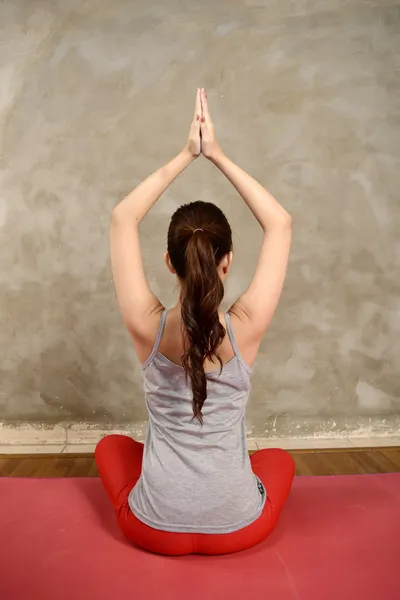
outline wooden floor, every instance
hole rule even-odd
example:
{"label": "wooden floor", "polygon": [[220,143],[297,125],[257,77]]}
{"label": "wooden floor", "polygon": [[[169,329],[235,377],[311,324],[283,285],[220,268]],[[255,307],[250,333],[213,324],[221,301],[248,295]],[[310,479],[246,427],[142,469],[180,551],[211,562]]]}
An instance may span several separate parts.
{"label": "wooden floor", "polygon": [[[308,450],[290,451],[296,463],[296,474],[301,476],[320,475],[339,475],[385,473],[390,472],[400,472],[400,447],[392,447],[388,448],[370,448],[350,450],[346,449],[334,450]],[[0,476],[23,477],[94,477],[98,475],[93,455],[71,454],[46,454],[42,455],[0,455]]]}

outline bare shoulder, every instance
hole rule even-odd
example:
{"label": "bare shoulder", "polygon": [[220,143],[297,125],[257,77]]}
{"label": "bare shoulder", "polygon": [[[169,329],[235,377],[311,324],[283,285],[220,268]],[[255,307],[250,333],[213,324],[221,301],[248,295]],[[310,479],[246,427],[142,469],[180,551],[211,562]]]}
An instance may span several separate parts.
{"label": "bare shoulder", "polygon": [[256,359],[260,344],[263,336],[259,334],[259,329],[254,327],[250,317],[245,308],[238,301],[229,309],[228,313],[234,337],[243,360],[251,367],[253,366]]}
{"label": "bare shoulder", "polygon": [[135,350],[139,360],[141,363],[145,362],[150,355],[155,344],[160,327],[161,327],[162,317],[165,310],[163,306],[160,303],[156,306],[151,307],[148,311],[144,311],[141,316],[141,322],[140,326],[129,330]]}

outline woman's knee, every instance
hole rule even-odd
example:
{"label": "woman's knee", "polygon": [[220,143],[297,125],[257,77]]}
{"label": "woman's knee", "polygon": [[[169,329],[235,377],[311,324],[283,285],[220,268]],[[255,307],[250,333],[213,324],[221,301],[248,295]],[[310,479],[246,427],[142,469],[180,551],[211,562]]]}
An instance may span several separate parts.
{"label": "woman's knee", "polygon": [[95,450],[95,455],[96,455],[105,451],[111,446],[109,445],[114,445],[121,436],[114,434],[109,434],[111,435],[107,435],[100,440],[97,444]]}
{"label": "woman's knee", "polygon": [[102,438],[98,443],[95,449],[95,459],[97,463],[102,457],[110,455],[138,444],[138,443],[130,437],[125,435],[115,434],[110,434]]}
{"label": "woman's knee", "polygon": [[294,475],[295,469],[295,463],[293,458],[291,454],[287,451],[283,449],[278,448],[274,450],[274,459],[286,470]]}
{"label": "woman's knee", "polygon": [[290,453],[285,450],[278,448],[268,448],[259,450],[253,454],[251,458],[252,462],[257,463],[265,463],[271,465],[271,466],[276,464],[280,466],[287,467],[290,471],[290,469],[295,470],[295,464],[293,458]]}
{"label": "woman's knee", "polygon": [[295,471],[295,464],[293,458],[287,451],[280,449],[263,449],[256,453],[251,457],[252,468],[255,474],[260,478],[267,490],[267,494],[271,495],[275,498],[281,496],[286,497],[291,487]]}

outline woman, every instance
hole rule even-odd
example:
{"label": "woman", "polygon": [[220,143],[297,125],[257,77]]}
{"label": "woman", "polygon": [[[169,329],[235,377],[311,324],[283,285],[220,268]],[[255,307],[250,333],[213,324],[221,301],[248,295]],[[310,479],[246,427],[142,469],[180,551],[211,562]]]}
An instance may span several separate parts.
{"label": "woman", "polygon": [[[192,553],[221,554],[245,549],[265,539],[274,527],[290,491],[295,466],[290,455],[282,450],[269,449],[256,452],[250,460],[247,452],[244,412],[250,390],[250,376],[260,343],[274,313],[284,283],[291,240],[291,217],[263,187],[226,157],[218,144],[210,115],[205,90],[197,90],[194,118],[186,146],[173,160],[146,179],[114,209],[111,224],[111,249],[113,274],[120,308],[141,364],[149,421],[145,446],[126,436],[111,435],[101,440],[96,450],[96,460],[101,478],[116,511],[119,524],[126,537],[138,546],[157,553],[179,555]],[[252,211],[264,233],[262,248],[254,277],[249,287],[225,315],[219,310],[224,291],[223,283],[229,272],[232,259],[231,229],[222,211],[211,203],[195,202],[180,207],[172,217],[168,232],[168,250],[165,256],[166,266],[178,279],[180,294],[178,304],[167,312],[150,289],[143,270],[139,237],[139,225],[151,208],[176,177],[202,153],[225,175]]]}

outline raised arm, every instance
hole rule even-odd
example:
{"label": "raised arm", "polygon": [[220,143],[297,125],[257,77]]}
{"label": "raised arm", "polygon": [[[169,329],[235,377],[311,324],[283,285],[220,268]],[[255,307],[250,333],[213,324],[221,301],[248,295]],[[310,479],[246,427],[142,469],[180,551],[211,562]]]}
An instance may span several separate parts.
{"label": "raised arm", "polygon": [[163,308],[160,302],[152,292],[146,279],[143,267],[139,234],[139,225],[151,208],[174,180],[200,153],[200,118],[201,114],[200,95],[198,90],[196,98],[195,114],[191,125],[188,142],[180,153],[168,163],[147,178],[114,208],[111,219],[110,236],[112,270],[118,301],[124,322],[132,337],[139,360],[144,361],[150,353],[156,336],[160,320],[160,314]]}
{"label": "raised arm", "polygon": [[231,308],[232,316],[239,322],[235,324],[235,334],[242,339],[243,354],[247,354],[248,362],[253,362],[259,343],[271,320],[279,300],[285,279],[291,242],[291,216],[264,187],[225,156],[217,143],[213,124],[209,112],[206,94],[202,89],[201,96],[203,116],[201,124],[202,146],[202,153],[213,162],[235,187],[254,215],[263,230],[263,242],[255,274],[248,288]]}

